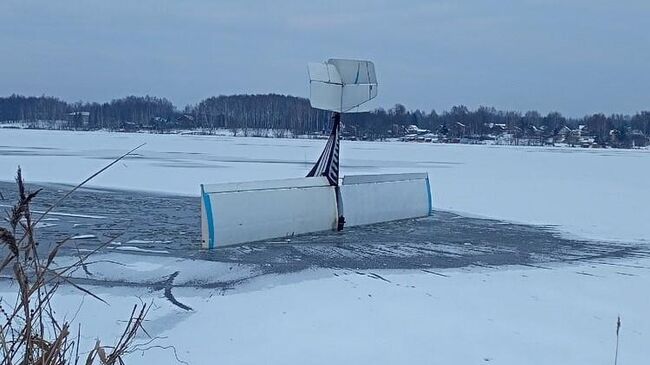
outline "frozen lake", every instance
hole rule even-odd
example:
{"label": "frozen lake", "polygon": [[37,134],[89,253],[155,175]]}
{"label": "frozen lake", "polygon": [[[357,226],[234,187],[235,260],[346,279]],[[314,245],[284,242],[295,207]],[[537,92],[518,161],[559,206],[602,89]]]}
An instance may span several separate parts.
{"label": "frozen lake", "polygon": [[[192,136],[0,130],[0,181],[0,189],[9,204],[16,165],[22,165],[25,178],[46,188],[33,209],[42,210],[70,187],[61,184],[75,184],[130,148],[146,142],[138,154],[122,161],[64,204],[38,231],[50,240],[74,235],[74,250],[89,250],[111,237],[119,235],[84,272],[74,273],[78,281],[90,286],[112,305],[110,309],[87,297],[78,318],[86,324],[86,341],[118,334],[119,322],[139,300],[156,302],[147,327],[151,335],[163,337],[161,345],[175,345],[180,358],[196,365],[208,362],[245,363],[350,363],[384,364],[405,362],[422,363],[583,364],[612,362],[616,318],[620,314],[623,321],[620,362],[640,362],[646,359],[650,322],[647,318],[650,278],[648,207],[650,200],[650,153],[646,150],[627,151],[359,142],[342,143],[342,174],[425,171],[431,175],[435,214],[427,218],[296,237],[291,240],[256,243],[210,252],[197,250],[199,183],[205,183],[304,176],[319,153],[325,141]],[[133,363],[175,363],[170,352],[159,349],[131,356]],[[73,315],[83,296],[67,287],[59,300],[61,312]],[[0,296],[10,296],[10,286],[0,283]]]}
{"label": "frozen lake", "polygon": [[[269,273],[294,272],[310,268],[367,269],[428,269],[517,265],[541,265],[549,263],[598,260],[646,256],[649,252],[646,244],[580,240],[563,237],[551,227],[533,226],[483,218],[469,217],[437,210],[431,217],[347,228],[342,232],[326,232],[296,236],[289,239],[276,239],[210,250],[200,250],[200,233],[198,207],[200,202],[198,197],[114,190],[82,189],[53,212],[47,220],[39,224],[39,246],[44,250],[61,240],[72,237],[72,241],[62,250],[62,254],[77,255],[78,250],[87,251],[95,249],[104,242],[112,242],[99,252],[103,254],[125,253],[149,256],[150,261],[160,256],[252,265],[260,268],[260,272]],[[27,185],[30,190],[42,189],[32,208],[36,214],[60,199],[70,187],[58,185]],[[0,182],[0,191],[8,202],[17,199],[13,184]]]}
{"label": "frozen lake", "polygon": [[[646,217],[650,200],[650,150],[614,150],[484,146],[365,142],[344,142],[341,151],[341,170],[343,174],[427,171],[431,177],[434,208],[523,223],[555,226],[567,235],[590,239],[647,242],[650,232]],[[142,143],[147,143],[136,155],[130,157],[97,178],[90,185],[112,188],[160,192],[198,196],[200,183],[209,183],[297,177],[304,176],[318,156],[325,142],[321,140],[297,140],[230,137],[36,131],[0,129],[0,180],[12,181],[18,163],[23,167],[26,178],[33,182],[76,184],[115,157]]]}

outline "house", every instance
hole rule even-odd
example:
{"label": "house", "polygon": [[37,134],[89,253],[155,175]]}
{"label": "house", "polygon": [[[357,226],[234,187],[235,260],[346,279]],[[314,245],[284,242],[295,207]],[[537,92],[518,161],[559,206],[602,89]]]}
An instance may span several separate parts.
{"label": "house", "polygon": [[135,131],[137,131],[140,127],[137,123],[133,122],[121,122],[120,125],[120,131],[130,132]]}
{"label": "house", "polygon": [[567,138],[571,133],[572,132],[571,128],[570,128],[565,125],[560,128],[555,130],[554,132],[553,141],[555,143],[562,143],[566,142]]}
{"label": "house", "polygon": [[541,134],[543,130],[538,127],[534,125],[530,125],[528,129],[529,134],[536,135],[537,135]]}
{"label": "house", "polygon": [[598,143],[595,143],[595,139],[594,137],[580,136],[578,140],[578,144],[583,148],[587,148],[598,147]]}
{"label": "house", "polygon": [[490,132],[494,135],[499,135],[503,133],[507,130],[507,125],[504,123],[489,123]]}
{"label": "house", "polygon": [[565,137],[572,131],[569,127],[565,126],[564,126],[557,130],[557,135]]}
{"label": "house", "polygon": [[438,135],[433,133],[427,133],[423,135],[422,134],[422,138],[424,139],[424,142],[438,142]]}
{"label": "house", "polygon": [[401,141],[405,141],[408,142],[413,141],[417,141],[418,135],[416,134],[407,134],[401,138]]}
{"label": "house", "polygon": [[82,126],[86,127],[89,123],[90,112],[84,111],[74,111],[76,112],[71,112],[67,114],[67,120],[72,123],[73,123],[73,125],[78,127]]}
{"label": "house", "polygon": [[632,146],[630,147],[644,147],[648,145],[649,143],[648,139],[642,131],[638,130],[632,130],[630,134],[629,133],[629,138],[631,141]]}
{"label": "house", "polygon": [[416,125],[408,125],[406,128],[407,135],[408,134],[415,134],[420,135],[425,134],[430,132],[430,131],[425,129],[421,129]]}
{"label": "house", "polygon": [[465,135],[466,131],[466,125],[460,122],[455,122],[454,124],[453,122],[449,128],[449,133],[453,136],[460,137]]}
{"label": "house", "polygon": [[160,130],[171,127],[171,125],[169,124],[167,119],[162,117],[157,116],[152,118],[151,119],[148,124],[144,125],[143,124],[143,128],[157,129]]}
{"label": "house", "polygon": [[586,125],[578,125],[578,128],[573,131],[579,134],[577,135],[582,135],[587,134],[587,129]]}
{"label": "house", "polygon": [[515,138],[521,138],[523,134],[523,129],[517,126],[513,126],[515,125],[509,127],[507,133],[511,135]]}
{"label": "house", "polygon": [[[359,133],[358,134],[357,126],[351,125],[346,125],[348,124],[344,125],[341,133],[341,137],[346,140],[356,140]],[[329,132],[325,132],[322,134],[325,134],[329,136]]]}

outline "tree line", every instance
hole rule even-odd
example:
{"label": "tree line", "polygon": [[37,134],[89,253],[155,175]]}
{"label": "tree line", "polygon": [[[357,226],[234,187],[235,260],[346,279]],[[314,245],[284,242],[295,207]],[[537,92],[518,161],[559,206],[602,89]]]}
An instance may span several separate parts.
{"label": "tree line", "polygon": [[[0,98],[0,122],[67,121],[58,124],[59,128],[120,130],[147,129],[163,131],[175,129],[229,129],[236,133],[246,134],[252,130],[265,130],[288,131],[295,135],[326,133],[330,125],[329,112],[311,108],[308,99],[298,97],[273,94],[259,95],[238,95],[211,97],[179,110],[169,99],[149,96],[129,96],[103,103],[89,102],[69,103],[55,97],[45,96],[38,97],[15,95]],[[347,134],[360,138],[372,140],[398,136],[405,133],[405,127],[411,125],[437,133],[459,137],[483,136],[494,132],[495,127],[525,136],[531,135],[550,136],[559,133],[562,128],[574,129],[583,126],[600,141],[611,139],[612,131],[618,131],[618,137],[635,133],[650,137],[650,111],[645,111],[630,115],[615,114],[607,115],[599,113],[577,118],[566,117],[555,111],[544,115],[536,111],[520,112],[499,110],[484,106],[472,110],[460,104],[440,113],[434,111],[408,110],[402,103],[386,110],[381,108],[366,113],[346,114],[344,120]]]}

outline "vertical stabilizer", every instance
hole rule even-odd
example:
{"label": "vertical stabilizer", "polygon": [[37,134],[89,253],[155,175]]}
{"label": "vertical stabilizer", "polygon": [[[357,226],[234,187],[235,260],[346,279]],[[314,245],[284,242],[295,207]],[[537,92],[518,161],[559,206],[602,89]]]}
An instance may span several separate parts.
{"label": "vertical stabilizer", "polygon": [[339,176],[339,156],[340,134],[340,113],[334,112],[332,117],[333,123],[333,128],[325,148],[315,165],[307,175],[307,177],[313,177],[322,176],[326,177],[331,186],[338,186]]}

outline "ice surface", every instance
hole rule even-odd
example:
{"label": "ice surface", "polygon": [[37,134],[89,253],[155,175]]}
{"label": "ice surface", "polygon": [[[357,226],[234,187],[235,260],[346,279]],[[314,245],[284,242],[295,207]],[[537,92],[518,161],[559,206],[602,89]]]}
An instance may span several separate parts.
{"label": "ice surface", "polygon": [[[343,174],[377,173],[428,172],[431,179],[434,208],[448,210],[525,223],[555,225],[566,234],[592,239],[647,242],[650,238],[650,225],[646,223],[650,193],[650,150],[619,150],[426,144],[391,142],[355,142],[343,141],[341,168]],[[277,179],[304,176],[318,156],[324,144],[322,140],[252,138],[206,136],[137,134],[89,132],[39,131],[0,129],[0,180],[12,180],[17,166],[21,165],[28,180],[35,181],[76,184],[114,158],[143,142],[148,144],[126,159],[92,181],[91,185],[116,188],[199,195],[199,184],[267,179]]]}
{"label": "ice surface", "polygon": [[[106,217],[100,216],[79,214],[50,211],[47,216],[54,216],[73,217],[77,218],[98,219],[106,219]],[[0,204],[0,208],[11,208],[11,205],[4,204]],[[58,220],[58,218],[44,218],[43,221],[48,221]],[[35,210],[31,210],[32,213],[41,214],[45,212],[43,211]]]}
{"label": "ice surface", "polygon": [[[75,318],[83,323],[83,340],[88,347],[99,337],[108,342],[119,333],[119,328],[135,303],[155,301],[145,327],[150,335],[162,337],[155,344],[163,346],[174,344],[180,358],[192,364],[221,363],[253,364],[266,363],[299,364],[332,364],[336,363],[377,364],[429,363],[450,364],[604,364],[613,362],[617,315],[622,319],[619,363],[643,363],[648,357],[647,339],[650,334],[650,323],[647,319],[647,306],[650,301],[650,292],[641,289],[650,286],[650,258],[630,261],[558,266],[548,270],[512,267],[506,270],[439,270],[437,275],[420,271],[394,272],[387,271],[361,272],[342,270],[305,271],[295,274],[257,278],[230,291],[177,287],[173,289],[177,300],[192,307],[193,311],[184,311],[166,301],[160,292],[142,288],[98,287],[91,289],[110,303],[110,307],[90,298],[85,299],[83,309]],[[158,348],[143,353],[135,353],[129,359],[130,364],[175,364],[173,353]],[[57,313],[73,318],[83,297],[69,288],[63,288],[65,295],[57,299]],[[135,261],[124,267],[135,275],[153,278],[164,271],[167,260],[157,265]],[[215,267],[214,276],[229,272],[226,267]],[[8,298],[7,287],[0,285],[0,296]],[[140,343],[149,340],[143,336]]]}
{"label": "ice surface", "polygon": [[91,234],[84,234],[82,235],[76,235],[71,237],[71,239],[75,240],[88,239],[96,238],[96,236]]}
{"label": "ice surface", "polygon": [[122,246],[118,247],[113,248],[121,251],[127,251],[142,252],[160,254],[168,254],[169,252],[170,251],[162,250],[157,250],[145,249],[133,246]]}
{"label": "ice surface", "polygon": [[[135,303],[155,301],[145,328],[153,336],[160,336],[157,346],[175,345],[180,358],[191,363],[376,364],[414,363],[589,364],[613,362],[616,316],[622,317],[620,363],[641,363],[648,358],[647,341],[650,331],[647,310],[650,299],[650,258],[609,259],[534,268],[504,267],[497,270],[478,268],[395,271],[318,269],[289,274],[260,276],[257,267],[238,263],[212,262],[152,254],[137,246],[126,246],[124,253],[116,250],[94,256],[86,269],[73,273],[82,284],[95,285],[92,290],[110,303],[110,308],[66,286],[56,299],[57,313],[84,323],[82,340],[89,348],[99,336],[107,344],[116,336]],[[342,169],[345,174],[428,171],[432,181],[434,207],[520,222],[555,225],[567,234],[596,239],[649,242],[650,226],[646,223],[649,200],[650,152],[390,143],[343,142]],[[16,165],[21,165],[27,180],[71,184],[81,181],[116,156],[145,141],[149,143],[134,155],[92,181],[95,186],[198,195],[199,184],[304,176],[322,148],[323,141],[215,137],[8,130],[0,129],[0,180],[12,180]],[[172,351],[155,348],[143,354],[132,353],[129,364],[176,364]],[[475,248],[471,245],[437,245],[437,249],[450,257]],[[194,309],[186,312],[166,299],[163,288],[169,289],[177,300]],[[1,280],[0,297],[10,302],[14,287]],[[76,257],[59,257],[56,264],[67,265]],[[132,240],[126,244],[144,244],[145,240]]]}
{"label": "ice surface", "polygon": [[[96,254],[86,261],[86,270],[80,270],[74,273],[73,277],[83,279],[91,279],[97,282],[122,283],[129,286],[151,284],[165,279],[177,272],[173,282],[175,286],[191,284],[197,287],[242,280],[257,276],[259,270],[253,265],[185,259],[166,256],[150,256],[132,255],[125,252],[119,253]],[[77,261],[79,257],[71,256],[63,256],[57,258],[55,262],[59,266],[64,267]],[[139,249],[135,247],[117,247],[116,249],[126,248],[131,249]],[[150,250],[137,250],[141,252]]]}

